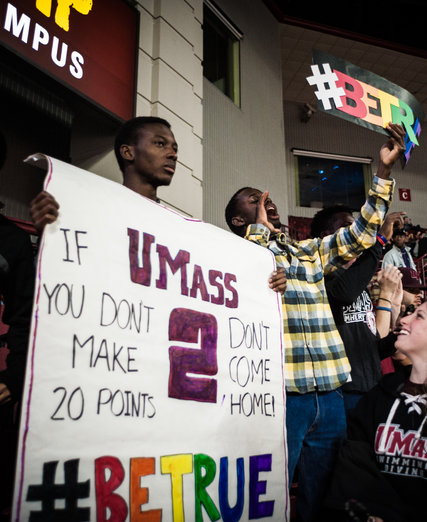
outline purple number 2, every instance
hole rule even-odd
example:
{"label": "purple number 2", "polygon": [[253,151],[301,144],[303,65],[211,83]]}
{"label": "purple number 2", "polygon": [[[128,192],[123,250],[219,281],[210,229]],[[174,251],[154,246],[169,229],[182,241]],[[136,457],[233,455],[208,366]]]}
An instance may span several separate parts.
{"label": "purple number 2", "polygon": [[217,395],[217,379],[198,377],[190,374],[209,376],[216,375],[218,370],[217,361],[217,321],[213,315],[183,308],[177,308],[172,310],[169,321],[169,340],[197,344],[196,348],[191,348],[176,346],[170,346],[169,351],[170,369],[168,395],[173,398],[184,400],[190,400],[215,403]]}

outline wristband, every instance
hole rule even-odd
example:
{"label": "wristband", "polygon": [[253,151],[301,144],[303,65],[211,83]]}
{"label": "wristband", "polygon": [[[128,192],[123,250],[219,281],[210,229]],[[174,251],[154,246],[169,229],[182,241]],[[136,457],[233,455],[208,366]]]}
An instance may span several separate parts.
{"label": "wristband", "polygon": [[377,305],[376,310],[381,310],[385,311],[392,312],[392,309],[387,307],[378,306]]}
{"label": "wristband", "polygon": [[376,237],[377,239],[383,247],[387,244],[388,240],[381,234],[379,233],[378,232]]}
{"label": "wristband", "polygon": [[391,304],[392,304],[391,300],[387,299],[388,298],[379,297],[378,300],[382,300],[386,301]]}

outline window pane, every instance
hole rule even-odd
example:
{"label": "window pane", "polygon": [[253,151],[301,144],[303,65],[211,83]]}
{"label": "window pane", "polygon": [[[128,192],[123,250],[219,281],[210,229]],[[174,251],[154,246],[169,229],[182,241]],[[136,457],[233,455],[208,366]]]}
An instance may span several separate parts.
{"label": "window pane", "polygon": [[335,159],[329,159],[301,156],[297,156],[298,164],[298,190],[299,206],[322,208],[340,203],[348,206],[354,210],[359,210],[364,202],[366,194],[365,190],[364,165],[360,163]]}
{"label": "window pane", "polygon": [[238,105],[240,104],[240,89],[239,80],[240,76],[239,57],[239,42],[230,32],[208,7],[204,6],[204,11],[203,34],[203,43],[204,47],[203,56],[203,75]]}

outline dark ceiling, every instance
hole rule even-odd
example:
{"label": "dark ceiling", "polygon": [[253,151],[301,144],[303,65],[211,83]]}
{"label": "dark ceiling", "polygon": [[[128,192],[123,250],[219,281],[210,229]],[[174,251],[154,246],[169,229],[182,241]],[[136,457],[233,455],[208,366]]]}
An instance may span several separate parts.
{"label": "dark ceiling", "polygon": [[264,0],[265,4],[269,7],[279,21],[284,23],[304,26],[313,29],[321,30],[325,32],[338,33],[342,36],[383,46],[402,52],[427,58],[427,45],[425,12],[427,5],[425,0],[406,0],[398,2],[394,0],[364,0],[345,2],[336,0],[309,2],[290,0]]}

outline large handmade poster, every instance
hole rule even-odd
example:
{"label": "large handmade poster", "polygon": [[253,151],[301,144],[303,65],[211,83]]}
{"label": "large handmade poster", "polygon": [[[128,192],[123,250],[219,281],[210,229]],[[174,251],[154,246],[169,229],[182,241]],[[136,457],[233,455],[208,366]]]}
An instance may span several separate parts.
{"label": "large handmade poster", "polygon": [[271,252],[206,223],[186,218],[115,183],[53,159],[35,156],[33,162],[47,162],[46,188],[60,202],[59,220],[46,228],[39,250],[36,290],[23,406],[13,514],[13,521],[199,521],[206,520],[243,521],[255,519],[289,520],[289,504],[286,469],[281,303],[281,297],[268,288],[268,279],[275,266]]}

